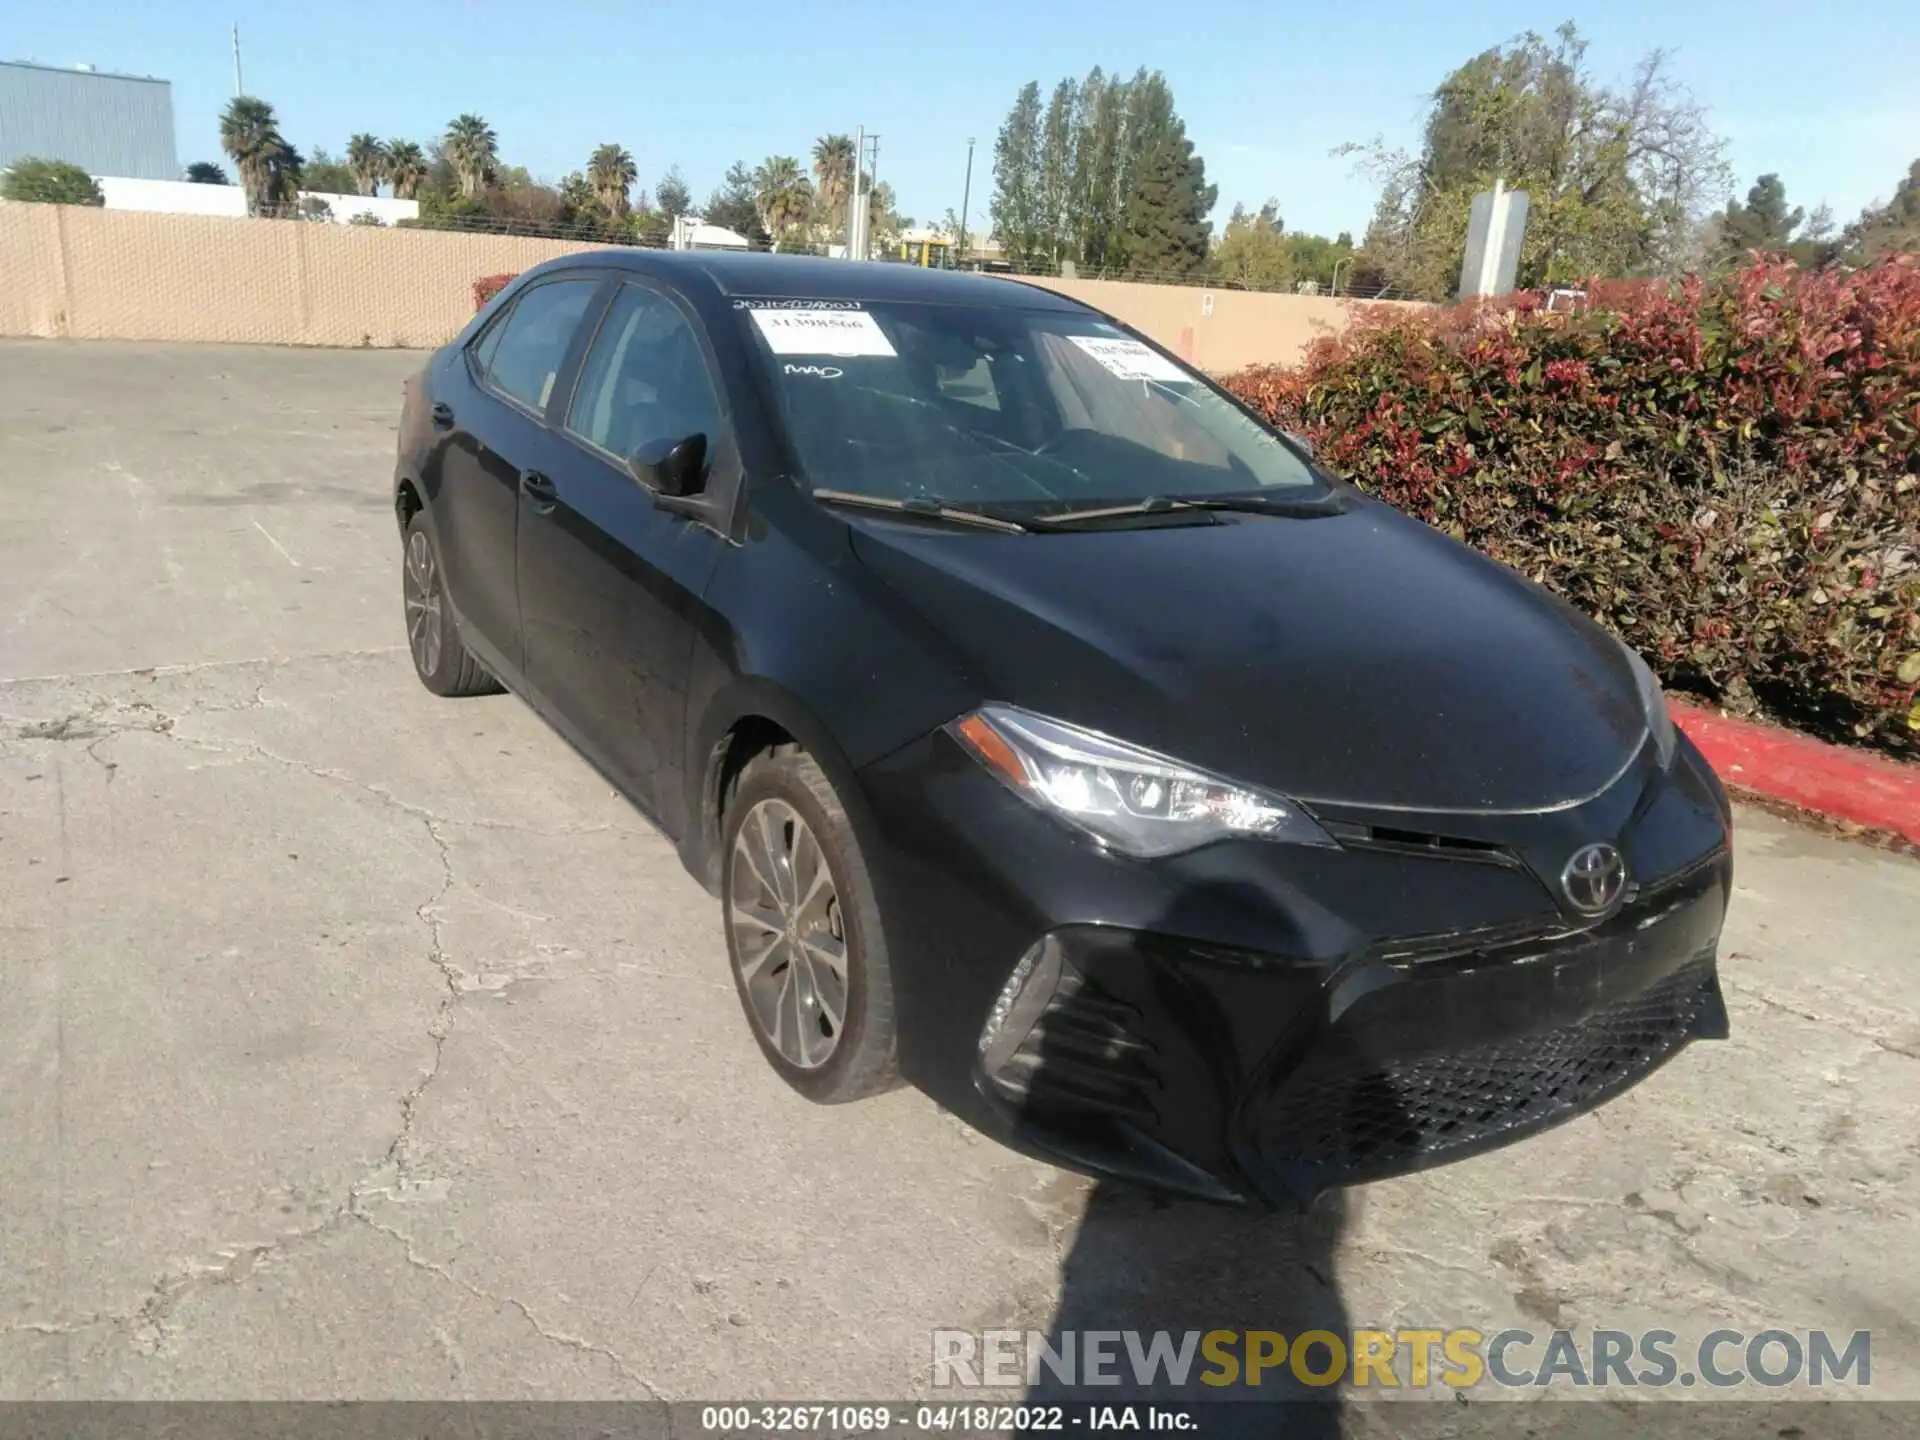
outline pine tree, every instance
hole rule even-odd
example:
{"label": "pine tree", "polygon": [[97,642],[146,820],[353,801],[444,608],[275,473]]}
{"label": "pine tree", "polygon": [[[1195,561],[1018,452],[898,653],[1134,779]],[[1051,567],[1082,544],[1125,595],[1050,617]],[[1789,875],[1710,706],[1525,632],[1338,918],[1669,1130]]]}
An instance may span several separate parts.
{"label": "pine tree", "polygon": [[1076,129],[1075,114],[1079,86],[1070,78],[1058,82],[1046,112],[1041,146],[1040,177],[1041,227],[1051,259],[1056,263],[1071,252],[1073,241],[1073,206]]}
{"label": "pine tree", "polygon": [[1080,263],[1097,271],[1115,261],[1115,240],[1120,211],[1119,171],[1126,98],[1126,82],[1108,80],[1097,66],[1081,85],[1080,126],[1075,148],[1076,172],[1073,189],[1077,198],[1077,250]]}
{"label": "pine tree", "polygon": [[1162,73],[1140,69],[1125,87],[1123,127],[1115,182],[1120,196],[1118,234],[1109,247],[1109,260],[1135,272],[1189,275],[1206,266],[1211,230],[1209,219],[1216,191],[1205,182],[1204,164],[1196,154],[1175,108],[1172,94]]}
{"label": "pine tree", "polygon": [[1183,128],[1175,116],[1171,93],[1162,74],[1142,69],[1126,84],[1122,142],[1117,181],[1118,194],[1124,199],[1133,192],[1136,172],[1158,146]]}
{"label": "pine tree", "polygon": [[1022,90],[996,138],[994,168],[995,187],[990,206],[993,229],[1009,259],[1019,268],[1030,268],[1046,257],[1045,240],[1041,228],[1041,118],[1038,82],[1029,82]]}
{"label": "pine tree", "polygon": [[[1141,68],[1129,81],[1111,79],[1097,66],[1080,83],[1066,77],[1055,85],[1043,116],[1038,84],[1024,86],[995,143],[994,230],[1010,259],[1022,266],[1073,261],[1096,274],[1137,268],[1170,268],[1186,274],[1206,265],[1214,189],[1205,182],[1205,166],[1193,150],[1163,74]],[[1133,260],[1129,249],[1137,240],[1151,259]]]}
{"label": "pine tree", "polygon": [[1776,173],[1759,176],[1749,191],[1744,205],[1730,200],[1725,211],[1718,219],[1718,247],[1722,264],[1736,266],[1746,263],[1750,252],[1781,253],[1789,250],[1804,213],[1800,208],[1787,209],[1785,186]]}
{"label": "pine tree", "polygon": [[1190,277],[1202,271],[1208,263],[1211,225],[1208,219],[1218,190],[1205,182],[1204,164],[1183,132],[1162,137],[1145,155],[1134,162],[1132,184],[1126,204],[1123,230],[1126,259],[1130,271],[1158,276]]}

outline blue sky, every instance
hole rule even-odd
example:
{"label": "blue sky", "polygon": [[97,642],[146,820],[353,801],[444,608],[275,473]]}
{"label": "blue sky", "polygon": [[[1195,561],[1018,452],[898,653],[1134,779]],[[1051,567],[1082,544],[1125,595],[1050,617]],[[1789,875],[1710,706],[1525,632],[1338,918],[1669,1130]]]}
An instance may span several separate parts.
{"label": "blue sky", "polygon": [[172,80],[180,160],[218,157],[216,115],[233,90],[229,24],[239,17],[247,88],[273,103],[295,145],[339,150],[354,130],[430,141],[458,111],[481,112],[500,132],[503,157],[549,180],[582,165],[595,144],[615,139],[635,153],[646,185],[675,162],[701,199],[733,159],[804,153],[820,133],[863,125],[881,135],[879,177],[894,182],[903,211],[925,221],[960,205],[967,137],[978,137],[972,191],[973,225],[985,219],[993,136],[1021,83],[1145,65],[1163,70],[1227,210],[1274,196],[1290,229],[1363,231],[1374,191],[1330,150],[1347,140],[1414,141],[1425,96],[1450,67],[1516,32],[1573,19],[1591,40],[1590,63],[1602,77],[1621,77],[1648,48],[1666,47],[1727,138],[1740,191],[1764,170],[1782,174],[1792,204],[1830,203],[1841,223],[1892,189],[1920,148],[1920,5],[1894,0],[1631,0],[1541,7],[1482,0],[1423,5],[1400,0],[1250,4],[1238,0],[915,3],[809,5],[787,0],[555,0],[507,5],[487,0],[337,0],[325,5],[196,0],[66,0],[58,5],[13,5],[0,25],[0,57],[151,74]]}

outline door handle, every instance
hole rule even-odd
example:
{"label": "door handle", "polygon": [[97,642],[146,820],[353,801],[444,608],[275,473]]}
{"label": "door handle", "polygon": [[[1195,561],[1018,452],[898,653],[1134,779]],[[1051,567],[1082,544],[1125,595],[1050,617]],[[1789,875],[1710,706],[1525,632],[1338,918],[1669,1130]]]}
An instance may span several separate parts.
{"label": "door handle", "polygon": [[520,473],[519,482],[521,493],[534,505],[536,512],[542,514],[549,513],[558,501],[557,490],[552,480],[541,472],[523,469]]}
{"label": "door handle", "polygon": [[455,422],[455,415],[451,406],[445,402],[436,402],[430,409],[430,420],[435,427],[441,429],[451,429]]}

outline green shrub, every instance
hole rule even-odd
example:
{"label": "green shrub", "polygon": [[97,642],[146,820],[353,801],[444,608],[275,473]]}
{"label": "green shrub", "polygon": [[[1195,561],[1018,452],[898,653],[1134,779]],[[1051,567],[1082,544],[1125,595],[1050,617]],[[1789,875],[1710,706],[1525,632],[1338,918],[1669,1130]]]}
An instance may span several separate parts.
{"label": "green shrub", "polygon": [[1809,272],[1770,260],[1712,282],[1594,286],[1592,309],[1551,315],[1531,301],[1362,315],[1343,337],[1319,341],[1298,368],[1263,367],[1234,376],[1228,385],[1276,423],[1309,436],[1328,468],[1555,590],[1641,650],[1671,686],[1824,734],[1912,754],[1920,745],[1920,263],[1909,255],[1866,270]]}
{"label": "green shrub", "polygon": [[83,168],[67,162],[24,157],[0,175],[0,197],[12,201],[99,206],[105,205],[104,196],[96,182]]}

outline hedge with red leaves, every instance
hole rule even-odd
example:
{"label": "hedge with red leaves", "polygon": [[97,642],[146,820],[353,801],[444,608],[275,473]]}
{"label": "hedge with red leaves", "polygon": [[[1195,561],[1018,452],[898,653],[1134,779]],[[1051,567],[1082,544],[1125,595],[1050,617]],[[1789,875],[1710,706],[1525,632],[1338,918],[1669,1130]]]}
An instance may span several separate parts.
{"label": "hedge with red leaves", "polygon": [[489,275],[473,281],[472,289],[476,311],[483,307],[497,294],[516,278],[516,273]]}
{"label": "hedge with red leaves", "polygon": [[1227,384],[1275,422],[1310,437],[1328,468],[1555,590],[1645,653],[1671,686],[1826,735],[1914,755],[1920,744],[1920,258],[1909,256],[1854,273],[1804,271],[1770,260],[1710,283],[1594,286],[1592,309],[1551,315],[1528,298],[1421,312],[1363,313],[1343,336],[1320,340],[1298,368],[1254,368]]}

